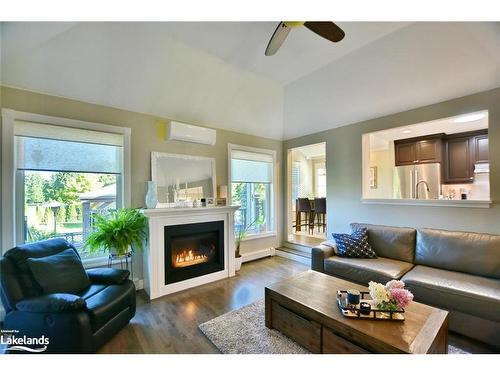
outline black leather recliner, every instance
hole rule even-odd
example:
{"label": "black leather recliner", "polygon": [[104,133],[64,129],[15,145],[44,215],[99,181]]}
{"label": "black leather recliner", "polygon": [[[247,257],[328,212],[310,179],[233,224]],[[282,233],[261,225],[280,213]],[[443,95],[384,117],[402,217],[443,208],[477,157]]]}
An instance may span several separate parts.
{"label": "black leather recliner", "polygon": [[130,271],[107,268],[98,268],[87,270],[91,285],[77,294],[57,293],[44,295],[33,276],[27,263],[27,258],[40,258],[57,254],[68,249],[73,249],[78,254],[72,245],[63,239],[53,239],[19,246],[6,252],[0,259],[0,295],[6,313],[3,330],[18,330],[20,335],[39,338],[43,335],[51,340],[46,351],[53,353],[93,353],[128,323],[135,314],[136,304],[134,283],[128,279]]}

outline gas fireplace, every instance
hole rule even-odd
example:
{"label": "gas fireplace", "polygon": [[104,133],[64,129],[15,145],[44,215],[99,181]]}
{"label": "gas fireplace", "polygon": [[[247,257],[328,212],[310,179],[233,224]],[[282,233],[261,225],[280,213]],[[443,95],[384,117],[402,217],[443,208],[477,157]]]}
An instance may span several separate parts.
{"label": "gas fireplace", "polygon": [[224,270],[224,221],[209,222],[164,226],[165,246],[165,285],[185,280],[219,271]]}

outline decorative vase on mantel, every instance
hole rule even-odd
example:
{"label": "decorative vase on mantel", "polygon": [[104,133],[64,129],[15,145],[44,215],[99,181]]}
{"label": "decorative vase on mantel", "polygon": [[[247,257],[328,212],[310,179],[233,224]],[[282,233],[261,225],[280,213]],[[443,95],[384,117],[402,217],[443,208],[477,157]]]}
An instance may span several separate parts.
{"label": "decorative vase on mantel", "polygon": [[149,209],[156,208],[156,206],[158,202],[157,198],[157,194],[156,183],[153,181],[148,181],[147,184],[148,187],[146,196],[145,197],[145,203],[147,208]]}

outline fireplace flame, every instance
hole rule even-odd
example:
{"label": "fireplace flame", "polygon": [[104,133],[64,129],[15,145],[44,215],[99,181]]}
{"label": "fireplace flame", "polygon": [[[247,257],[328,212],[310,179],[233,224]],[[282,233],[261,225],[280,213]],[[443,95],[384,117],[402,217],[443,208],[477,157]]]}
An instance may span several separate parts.
{"label": "fireplace flame", "polygon": [[203,254],[197,254],[192,250],[184,250],[175,255],[173,266],[174,268],[178,268],[185,267],[201,263],[208,262],[208,256]]}

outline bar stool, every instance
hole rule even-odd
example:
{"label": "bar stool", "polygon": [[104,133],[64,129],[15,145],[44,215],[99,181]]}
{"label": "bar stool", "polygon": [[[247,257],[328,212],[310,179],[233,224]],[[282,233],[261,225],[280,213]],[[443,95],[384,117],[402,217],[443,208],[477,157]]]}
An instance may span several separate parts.
{"label": "bar stool", "polygon": [[321,228],[324,233],[326,230],[326,198],[315,198],[314,201],[314,215],[316,219],[318,230]]}
{"label": "bar stool", "polygon": [[[314,215],[313,217],[314,212],[312,209],[310,200],[307,198],[297,198],[296,203],[296,224],[295,226],[296,232],[301,230],[302,226],[306,226],[308,229],[308,231],[313,231],[314,227]],[[306,223],[302,224],[302,213],[305,213],[305,222]]]}

